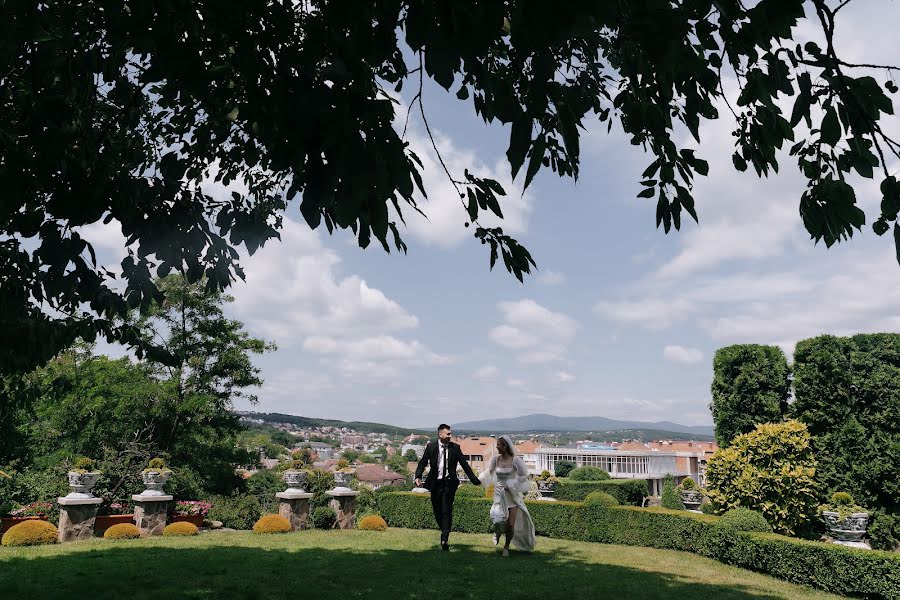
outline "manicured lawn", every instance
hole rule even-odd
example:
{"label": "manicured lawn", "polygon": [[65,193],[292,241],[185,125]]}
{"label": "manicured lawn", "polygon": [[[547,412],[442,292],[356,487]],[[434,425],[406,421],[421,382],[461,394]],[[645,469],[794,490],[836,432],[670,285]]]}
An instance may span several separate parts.
{"label": "manicured lawn", "polygon": [[393,529],[383,533],[356,531],[309,531],[277,535],[209,532],[193,538],[164,538],[116,542],[98,539],[87,542],[22,549],[0,548],[0,599],[84,598],[126,600],[209,599],[268,599],[413,598],[430,599],[574,599],[584,598],[736,600],[745,599],[825,599],[838,597],[797,586],[687,553],[656,549],[575,542],[539,538],[537,551],[503,558],[497,554],[487,535],[453,534],[451,553],[436,551],[437,532]]}

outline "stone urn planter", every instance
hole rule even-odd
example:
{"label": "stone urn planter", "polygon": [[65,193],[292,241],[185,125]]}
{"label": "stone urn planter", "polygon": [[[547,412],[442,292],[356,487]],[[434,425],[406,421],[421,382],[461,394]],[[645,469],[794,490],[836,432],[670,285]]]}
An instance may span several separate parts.
{"label": "stone urn planter", "polygon": [[822,517],[828,528],[830,536],[837,541],[848,542],[858,542],[865,536],[869,519],[869,514],[865,512],[860,512],[852,513],[842,518],[838,512],[830,511],[822,511]]}
{"label": "stone urn planter", "polygon": [[542,497],[553,497],[557,488],[557,482],[550,480],[537,480],[538,489]]}
{"label": "stone urn planter", "polygon": [[101,472],[91,472],[69,471],[67,475],[70,488],[72,491],[65,497],[71,499],[95,499],[96,497],[91,492],[101,476]]}
{"label": "stone urn planter", "polygon": [[353,475],[353,471],[335,471],[334,474],[335,486],[334,491],[344,492],[347,491],[352,491],[349,486]]}
{"label": "stone urn planter", "polygon": [[303,470],[295,470],[292,469],[284,471],[282,478],[283,480],[288,486],[284,493],[306,493],[305,486],[308,479],[308,473]]}
{"label": "stone urn planter", "polygon": [[173,471],[166,469],[147,469],[142,472],[142,479],[146,489],[140,495],[145,497],[152,496],[165,496],[163,488]]}
{"label": "stone urn planter", "polygon": [[702,492],[698,490],[681,490],[681,500],[687,510],[699,510],[703,500]]}

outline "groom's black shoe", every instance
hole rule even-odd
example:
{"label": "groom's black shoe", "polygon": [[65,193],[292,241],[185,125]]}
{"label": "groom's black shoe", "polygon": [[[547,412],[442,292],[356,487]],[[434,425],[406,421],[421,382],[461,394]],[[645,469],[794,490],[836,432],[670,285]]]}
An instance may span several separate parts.
{"label": "groom's black shoe", "polygon": [[441,544],[441,550],[444,551],[449,551],[449,543],[445,541],[442,541]]}

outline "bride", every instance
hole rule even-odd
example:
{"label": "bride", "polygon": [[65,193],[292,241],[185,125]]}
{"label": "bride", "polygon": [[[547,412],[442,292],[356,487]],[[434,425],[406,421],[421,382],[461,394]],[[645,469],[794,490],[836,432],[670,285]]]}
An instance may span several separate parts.
{"label": "bride", "polygon": [[487,468],[479,477],[484,487],[494,484],[493,503],[490,512],[491,520],[494,526],[494,544],[498,546],[501,533],[505,532],[505,543],[502,556],[508,556],[511,541],[518,549],[529,551],[535,548],[535,535],[533,522],[524,501],[524,493],[528,491],[530,485],[525,464],[521,457],[517,456],[514,446],[510,438],[504,434],[497,441],[498,454],[492,457]]}

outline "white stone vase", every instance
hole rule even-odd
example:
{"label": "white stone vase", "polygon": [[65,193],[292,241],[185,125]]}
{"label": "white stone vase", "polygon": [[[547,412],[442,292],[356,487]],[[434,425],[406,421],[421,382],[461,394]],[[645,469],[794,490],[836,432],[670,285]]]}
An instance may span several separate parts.
{"label": "white stone vase", "polygon": [[164,485],[172,474],[172,470],[163,469],[146,470],[142,472],[142,479],[146,489],[140,494],[143,496],[165,496],[163,489]]}
{"label": "white stone vase", "polygon": [[345,491],[351,491],[349,486],[354,472],[346,471],[336,471],[334,474],[335,486],[334,491],[344,492]]}
{"label": "white stone vase", "polygon": [[866,534],[869,517],[869,513],[853,513],[841,520],[839,513],[831,511],[822,511],[822,517],[829,530],[831,537],[838,541],[847,542],[859,542]]}
{"label": "white stone vase", "polygon": [[304,488],[308,480],[308,475],[306,471],[302,470],[295,470],[291,469],[283,472],[282,479],[289,487],[284,491],[287,493],[306,493]]}
{"label": "white stone vase", "polygon": [[71,499],[94,499],[96,498],[91,491],[101,476],[101,472],[86,472],[68,471],[68,479],[69,485],[72,491],[65,497]]}
{"label": "white stone vase", "polygon": [[687,510],[698,510],[702,503],[703,498],[702,493],[698,490],[681,490],[681,500]]}

